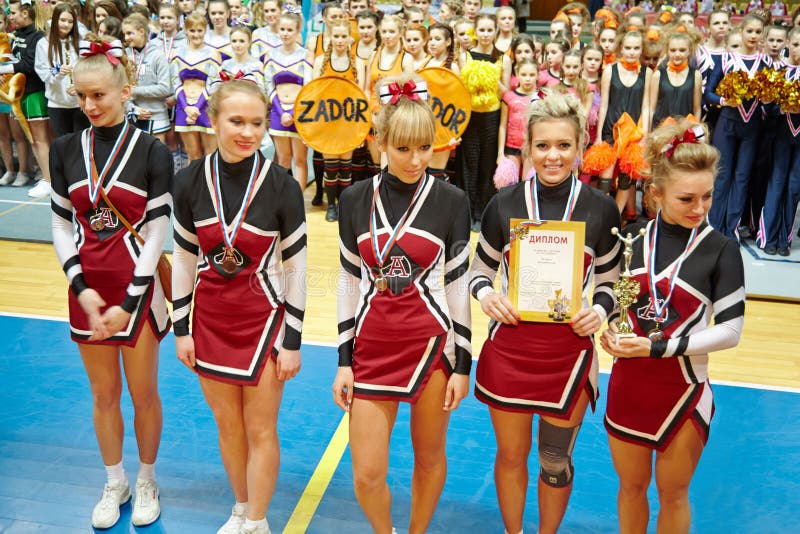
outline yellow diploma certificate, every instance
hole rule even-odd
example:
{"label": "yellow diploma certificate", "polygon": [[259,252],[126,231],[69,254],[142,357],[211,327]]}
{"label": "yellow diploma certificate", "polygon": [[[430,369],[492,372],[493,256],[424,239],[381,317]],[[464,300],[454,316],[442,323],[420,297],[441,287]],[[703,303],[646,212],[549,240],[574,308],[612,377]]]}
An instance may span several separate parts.
{"label": "yellow diploma certificate", "polygon": [[585,223],[581,221],[537,221],[511,218],[510,226],[509,298],[523,320],[541,322],[568,322],[581,308],[585,237]]}

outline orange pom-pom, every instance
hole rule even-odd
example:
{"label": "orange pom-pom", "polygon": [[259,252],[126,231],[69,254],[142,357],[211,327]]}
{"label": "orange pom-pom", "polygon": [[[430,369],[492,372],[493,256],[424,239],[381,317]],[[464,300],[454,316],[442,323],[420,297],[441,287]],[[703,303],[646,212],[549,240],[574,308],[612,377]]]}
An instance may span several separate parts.
{"label": "orange pom-pom", "polygon": [[732,71],[725,75],[716,88],[716,94],[722,97],[731,104],[740,105],[743,101],[754,97],[753,92],[752,81],[746,72],[742,71]]}
{"label": "orange pom-pom", "polygon": [[619,170],[629,176],[634,180],[638,180],[642,178],[642,173],[647,167],[644,157],[644,151],[641,145],[637,143],[628,145],[625,151],[620,155],[619,162]]}
{"label": "orange pom-pom", "polygon": [[592,175],[598,175],[613,164],[616,159],[616,152],[613,147],[606,142],[602,142],[601,144],[592,146],[584,153],[582,169],[585,173]]}

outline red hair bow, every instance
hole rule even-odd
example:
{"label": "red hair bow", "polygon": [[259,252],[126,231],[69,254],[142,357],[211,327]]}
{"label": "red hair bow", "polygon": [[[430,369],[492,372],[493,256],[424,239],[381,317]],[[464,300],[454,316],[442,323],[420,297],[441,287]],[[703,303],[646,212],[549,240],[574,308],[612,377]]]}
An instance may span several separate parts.
{"label": "red hair bow", "polygon": [[235,75],[233,75],[226,71],[222,70],[219,74],[221,81],[225,82],[235,80],[243,79],[245,75],[243,71],[239,70]]}
{"label": "red hair bow", "polygon": [[699,143],[701,139],[706,135],[701,125],[697,125],[686,130],[682,136],[676,136],[662,149],[662,153],[669,159],[671,159],[677,146],[684,143],[690,143],[694,144]]}
{"label": "red hair bow", "polygon": [[414,100],[427,100],[427,86],[424,81],[416,82],[412,80],[407,80],[402,86],[396,82],[392,82],[382,87],[380,91],[380,98],[382,103],[388,103],[394,105],[399,101],[400,97],[405,97]]}
{"label": "red hair bow", "polygon": [[79,52],[80,56],[85,58],[100,54],[105,55],[108,60],[114,67],[118,66],[120,62],[119,59],[123,54],[121,42],[118,39],[111,42],[105,42],[99,43],[95,42],[83,41],[79,42]]}

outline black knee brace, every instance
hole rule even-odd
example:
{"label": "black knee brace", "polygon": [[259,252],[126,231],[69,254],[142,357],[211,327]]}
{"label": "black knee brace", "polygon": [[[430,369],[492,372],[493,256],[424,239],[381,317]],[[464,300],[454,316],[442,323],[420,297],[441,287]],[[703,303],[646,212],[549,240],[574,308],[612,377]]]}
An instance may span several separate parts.
{"label": "black knee brace", "polygon": [[538,445],[540,465],[540,478],[545,484],[555,487],[565,487],[571,484],[573,477],[573,466],[571,456],[580,425],[568,428],[555,426],[541,419],[539,424]]}

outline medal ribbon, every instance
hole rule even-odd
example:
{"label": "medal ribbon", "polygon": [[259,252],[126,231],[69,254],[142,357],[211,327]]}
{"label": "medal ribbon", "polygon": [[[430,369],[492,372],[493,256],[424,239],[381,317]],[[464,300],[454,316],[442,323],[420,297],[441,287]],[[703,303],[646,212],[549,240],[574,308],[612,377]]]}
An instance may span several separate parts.
{"label": "medal ribbon", "polygon": [[658,238],[658,221],[661,217],[660,210],[653,224],[653,228],[651,236],[648,266],[648,284],[654,311],[655,311],[655,321],[659,326],[665,319],[666,311],[671,300],[679,271],[683,262],[689,254],[697,238],[698,232],[698,227],[693,228],[684,251],[678,258],[672,271],[669,276],[669,291],[664,300],[661,306],[658,302],[658,292],[656,282],[656,253]]}
{"label": "medal ribbon", "polygon": [[[564,214],[561,220],[564,221],[570,221],[577,201],[577,196],[576,192],[577,188],[577,180],[573,174],[569,175],[571,180],[570,191]],[[531,179],[531,201],[533,208],[534,219],[538,221],[542,220],[540,215],[539,208],[537,178]]]}
{"label": "medal ribbon", "polygon": [[378,268],[380,269],[385,262],[386,257],[396,241],[398,236],[408,217],[415,205],[428,180],[428,174],[423,172],[423,176],[418,181],[416,190],[408,207],[403,215],[391,232],[388,240],[383,248],[380,247],[377,234],[376,201],[379,194],[382,177],[378,180],[373,196],[370,214],[370,235],[373,251]]}
{"label": "medal ribbon", "polygon": [[138,54],[135,48],[131,46],[131,49],[136,67],[135,68],[135,73],[137,81],[141,75],[141,70],[147,48],[147,43]]}
{"label": "medal ribbon", "polygon": [[253,165],[251,172],[245,191],[243,202],[232,224],[232,230],[228,232],[225,219],[221,188],[219,176],[219,152],[215,152],[212,168],[212,180],[215,190],[215,202],[217,210],[219,224],[224,241],[228,249],[233,249],[235,242],[244,220],[254,195],[256,176],[258,175],[259,163],[259,158],[256,152]]}
{"label": "medal ribbon", "polygon": [[89,200],[96,209],[99,198],[99,193],[107,175],[111,167],[116,160],[121,150],[124,141],[130,128],[130,124],[126,121],[113,146],[111,154],[103,167],[102,172],[98,175],[97,169],[94,159],[94,130],[90,129],[89,133],[90,139],[90,148],[88,156],[84,155],[87,174],[89,178],[88,186],[89,192]]}
{"label": "medal ribbon", "polygon": [[174,43],[174,36],[169,39],[169,46],[167,46],[167,39],[165,35],[162,35],[162,44],[164,55],[169,62],[172,58],[170,57],[171,55]]}

